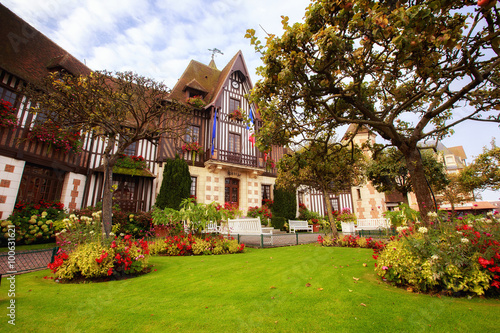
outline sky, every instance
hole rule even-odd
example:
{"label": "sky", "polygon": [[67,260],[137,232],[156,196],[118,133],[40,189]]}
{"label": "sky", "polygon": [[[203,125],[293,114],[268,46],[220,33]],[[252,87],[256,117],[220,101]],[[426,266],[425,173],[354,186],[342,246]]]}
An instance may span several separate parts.
{"label": "sky", "polygon": [[[216,54],[214,59],[219,69],[223,68],[240,49],[243,53],[253,84],[258,80],[255,69],[262,64],[259,56],[244,36],[247,29],[255,29],[258,37],[263,41],[267,33],[282,35],[281,16],[287,15],[290,23],[302,21],[309,0],[151,0],[2,0],[4,5],[93,70],[132,71],[165,83],[172,89],[191,59],[207,64],[211,61],[213,47],[221,50],[223,54]],[[463,146],[469,165],[485,146],[489,146],[494,136],[500,140],[500,128],[494,123],[475,123],[467,122],[456,127],[454,135],[441,141],[446,147]],[[487,191],[482,193],[483,200],[500,200],[500,192]]]}

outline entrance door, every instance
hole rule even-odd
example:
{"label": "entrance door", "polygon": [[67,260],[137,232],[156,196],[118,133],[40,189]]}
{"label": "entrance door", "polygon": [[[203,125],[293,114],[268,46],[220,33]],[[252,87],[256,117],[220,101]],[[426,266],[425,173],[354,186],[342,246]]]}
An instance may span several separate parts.
{"label": "entrance door", "polygon": [[239,206],[239,179],[227,178],[225,180],[225,202],[233,203],[237,206]]}

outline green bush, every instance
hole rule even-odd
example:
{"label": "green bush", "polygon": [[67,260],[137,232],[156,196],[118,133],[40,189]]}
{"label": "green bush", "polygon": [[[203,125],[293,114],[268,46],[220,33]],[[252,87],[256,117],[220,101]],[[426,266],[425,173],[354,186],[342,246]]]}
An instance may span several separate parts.
{"label": "green bush", "polygon": [[284,190],[275,188],[274,191],[274,201],[272,209],[273,216],[277,216],[286,218],[288,220],[295,219],[296,215],[296,196],[295,192],[289,191]]}
{"label": "green bush", "polygon": [[285,229],[285,223],[287,222],[286,218],[277,216],[278,217],[272,217],[271,219],[271,223],[272,227],[276,229],[283,230]]}
{"label": "green bush", "polygon": [[177,210],[179,210],[182,201],[190,197],[191,178],[187,162],[182,159],[177,155],[176,155],[175,159],[170,159],[166,161],[163,173],[163,179],[156,201],[155,206],[161,209],[170,208]]}
{"label": "green bush", "polygon": [[186,235],[172,236],[167,237],[164,239],[159,239],[150,245],[151,249],[151,254],[160,254],[172,256],[209,255],[239,253],[244,252],[245,244],[239,244],[234,238],[227,239],[222,236],[195,236],[191,233]]}

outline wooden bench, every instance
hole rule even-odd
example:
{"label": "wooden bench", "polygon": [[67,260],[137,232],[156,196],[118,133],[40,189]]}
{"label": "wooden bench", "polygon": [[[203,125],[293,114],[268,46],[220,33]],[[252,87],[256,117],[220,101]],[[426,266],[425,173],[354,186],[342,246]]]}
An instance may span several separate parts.
{"label": "wooden bench", "polygon": [[313,227],[310,225],[308,225],[308,221],[298,220],[289,220],[288,222],[290,233],[295,233],[297,229],[298,230],[304,230],[308,231],[313,232]]}
{"label": "wooden bench", "polygon": [[381,218],[377,219],[358,219],[357,222],[357,229],[360,230],[372,230],[385,229],[390,228],[391,223],[390,223],[389,219]]}
{"label": "wooden bench", "polygon": [[[264,233],[264,231],[261,224],[260,217],[255,218],[233,219],[228,219],[227,223],[223,223],[220,233],[238,234],[247,235],[260,235]],[[272,229],[267,231],[272,234]]]}

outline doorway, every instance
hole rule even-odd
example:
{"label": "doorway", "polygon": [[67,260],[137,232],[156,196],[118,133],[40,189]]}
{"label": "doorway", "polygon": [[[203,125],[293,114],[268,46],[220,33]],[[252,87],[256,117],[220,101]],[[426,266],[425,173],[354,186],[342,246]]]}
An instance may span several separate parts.
{"label": "doorway", "polygon": [[239,181],[238,179],[230,178],[226,178],[225,181],[225,202],[228,202],[234,204],[238,207],[239,207]]}

